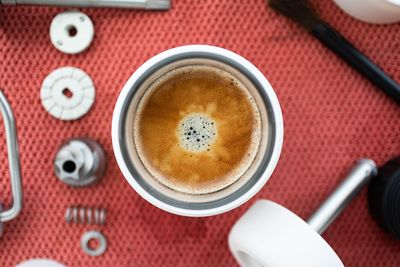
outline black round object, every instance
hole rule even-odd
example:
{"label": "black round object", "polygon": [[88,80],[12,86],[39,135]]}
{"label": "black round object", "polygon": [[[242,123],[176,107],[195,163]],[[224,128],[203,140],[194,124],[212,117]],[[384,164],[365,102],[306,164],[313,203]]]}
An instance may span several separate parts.
{"label": "black round object", "polygon": [[368,189],[368,204],[370,212],[374,218],[382,228],[394,236],[395,238],[400,239],[400,156],[388,162],[378,170],[378,175],[372,179]]}

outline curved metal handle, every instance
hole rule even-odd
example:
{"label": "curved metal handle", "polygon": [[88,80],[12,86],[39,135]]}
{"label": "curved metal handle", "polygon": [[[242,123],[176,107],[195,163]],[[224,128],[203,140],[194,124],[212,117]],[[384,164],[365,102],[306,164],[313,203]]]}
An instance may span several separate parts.
{"label": "curved metal handle", "polygon": [[15,218],[20,212],[22,208],[23,197],[22,188],[20,169],[19,150],[18,151],[17,134],[15,122],[12,110],[8,101],[2,91],[0,89],[0,111],[2,115],[4,121],[6,136],[7,147],[10,175],[12,195],[12,205],[11,207],[0,212],[0,222],[4,222],[9,221]]}

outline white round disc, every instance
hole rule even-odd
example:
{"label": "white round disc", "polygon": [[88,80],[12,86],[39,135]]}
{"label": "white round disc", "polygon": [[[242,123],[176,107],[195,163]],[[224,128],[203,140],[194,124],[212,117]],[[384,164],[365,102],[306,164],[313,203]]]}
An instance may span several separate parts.
{"label": "white round disc", "polygon": [[18,264],[14,267],[66,267],[66,266],[62,264],[52,260],[48,259],[31,259]]}
{"label": "white round disc", "polygon": [[42,104],[47,112],[54,117],[63,120],[72,120],[80,118],[87,113],[93,104],[95,99],[95,88],[92,80],[89,75],[80,69],[72,67],[62,67],[51,72],[43,81],[40,95]]}
{"label": "white round disc", "polygon": [[59,14],[55,16],[51,23],[50,30],[50,38],[53,45],[60,51],[69,54],[75,54],[79,53],[88,48],[92,41],[94,37],[94,27],[92,22],[90,18],[85,14],[81,12],[75,11],[68,11]]}
{"label": "white round disc", "polygon": [[231,231],[228,238],[229,247],[234,256],[241,266],[254,267],[268,266],[273,267],[301,266],[314,267],[342,267],[344,266],[340,259],[326,241],[305,222],[296,215],[284,207],[271,201],[263,200],[259,200],[236,222]]}

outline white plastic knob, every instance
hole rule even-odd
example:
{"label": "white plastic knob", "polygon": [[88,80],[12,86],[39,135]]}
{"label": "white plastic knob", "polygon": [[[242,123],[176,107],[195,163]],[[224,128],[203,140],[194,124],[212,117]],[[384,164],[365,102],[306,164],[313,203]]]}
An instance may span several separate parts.
{"label": "white plastic knob", "polygon": [[94,27],[92,22],[90,18],[85,14],[81,12],[75,11],[66,11],[55,16],[51,23],[50,30],[50,38],[52,43],[58,50],[67,54],[76,54],[81,52],[88,48],[92,42],[94,37]]}
{"label": "white plastic knob", "polygon": [[250,267],[260,267],[264,266],[273,267],[289,267],[296,266],[319,267],[342,267],[344,266],[340,259],[326,241],[317,233],[304,221],[296,215],[284,207],[271,201],[265,200],[258,200],[237,222],[232,229],[228,238],[229,246],[235,258],[241,266]]}
{"label": "white plastic knob", "polygon": [[[93,81],[89,75],[81,69],[67,66],[59,68],[51,72],[43,81],[40,94],[41,102],[46,111],[53,117],[63,120],[74,120],[80,118],[88,112],[94,103],[95,99],[95,89]],[[68,95],[64,92],[71,93]]]}

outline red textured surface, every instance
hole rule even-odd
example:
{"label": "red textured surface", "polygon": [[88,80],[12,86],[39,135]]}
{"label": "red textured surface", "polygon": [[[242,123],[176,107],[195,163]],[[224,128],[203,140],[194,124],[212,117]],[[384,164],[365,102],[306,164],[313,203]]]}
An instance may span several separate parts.
{"label": "red textured surface", "polygon": [[[192,1],[176,0],[169,12],[153,12],[100,9],[85,9],[95,24],[96,34],[94,42],[85,53],[73,56],[61,54],[50,43],[48,32],[52,17],[65,9],[16,7],[0,9],[0,86],[9,98],[17,119],[24,189],[24,210],[17,219],[5,225],[5,232],[0,241],[0,266],[13,266],[20,261],[35,257],[52,258],[71,266],[237,266],[227,247],[227,234],[232,225],[257,198],[268,198],[283,204],[304,218],[308,216],[329,191],[338,183],[355,160],[360,157],[371,157],[380,164],[400,153],[400,108],[297,26],[266,8],[263,0],[251,1],[214,0]],[[186,218],[168,214],[150,205],[137,195],[123,178],[113,157],[110,133],[112,112],[118,93],[131,74],[148,58],[168,48],[193,43],[213,44],[227,48],[242,55],[254,63],[267,77],[275,89],[283,108],[285,127],[285,142],[280,162],[268,184],[247,204],[229,213],[210,218]],[[364,191],[324,235],[347,266],[400,266],[400,243],[381,231],[370,217],[366,208],[366,196]],[[43,78],[54,69],[63,65],[77,66],[90,74],[96,85],[96,102],[88,115],[78,121],[64,122],[54,119],[45,112],[40,103],[39,92]],[[396,79],[400,81],[400,25],[377,26],[361,23],[344,14],[330,0],[318,1],[318,9],[324,18]],[[74,136],[90,136],[103,144],[108,154],[109,166],[104,180],[93,188],[72,189],[57,181],[53,174],[52,162],[55,151],[64,140]],[[108,208],[108,224],[101,229],[108,238],[108,250],[102,257],[94,258],[84,255],[79,246],[79,239],[85,229],[98,229],[94,227],[66,225],[63,216],[66,207],[72,204],[99,205]],[[5,144],[1,142],[0,190],[2,203],[10,204]]]}

